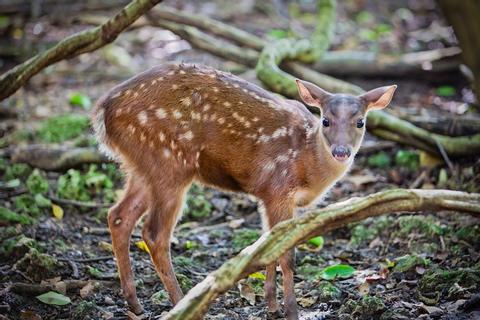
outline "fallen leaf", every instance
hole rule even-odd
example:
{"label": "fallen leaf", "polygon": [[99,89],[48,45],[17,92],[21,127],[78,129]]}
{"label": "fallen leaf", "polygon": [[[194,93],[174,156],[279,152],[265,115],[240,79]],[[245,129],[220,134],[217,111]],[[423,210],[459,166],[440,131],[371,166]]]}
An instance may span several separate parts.
{"label": "fallen leaf", "polygon": [[363,185],[366,184],[376,182],[379,180],[378,178],[372,175],[351,175],[344,179],[352,183],[356,186],[358,187]]}
{"label": "fallen leaf", "polygon": [[145,241],[141,240],[142,241],[137,241],[135,244],[139,249],[148,253],[151,254],[151,253],[147,245],[146,245]]}
{"label": "fallen leaf", "polygon": [[420,266],[416,266],[415,269],[417,273],[418,274],[423,275],[425,273],[426,269],[424,267]]}
{"label": "fallen leaf", "polygon": [[354,274],[355,270],[355,268],[351,267],[351,266],[343,264],[336,264],[338,265],[333,265],[325,268],[321,273],[321,277],[326,280],[332,280],[338,277],[339,278],[345,279],[350,277]]}
{"label": "fallen leaf", "polygon": [[99,247],[104,250],[109,252],[113,252],[113,247],[111,243],[105,241],[101,241],[99,244]]}
{"label": "fallen leaf", "polygon": [[238,283],[238,288],[240,292],[240,296],[244,298],[248,301],[250,305],[255,305],[255,293],[253,289],[248,283],[244,282],[242,283]]}
{"label": "fallen leaf", "polygon": [[443,160],[431,154],[424,151],[420,151],[420,166],[422,167],[429,168],[433,168],[439,165],[443,164]]}
{"label": "fallen leaf", "polygon": [[66,283],[62,281],[59,282],[58,282],[54,285],[55,291],[56,291],[64,295],[66,294],[67,288]]}
{"label": "fallen leaf", "polygon": [[80,289],[80,296],[84,299],[91,295],[95,288],[95,286],[93,282],[89,281],[85,286]]}
{"label": "fallen leaf", "polygon": [[53,291],[49,291],[49,292],[36,296],[37,299],[46,304],[53,305],[59,305],[61,306],[66,305],[71,303],[71,301],[69,297],[63,295]]}
{"label": "fallen leaf", "polygon": [[63,209],[59,206],[55,204],[52,204],[52,212],[53,216],[59,220],[63,219],[64,213]]}
{"label": "fallen leaf", "polygon": [[302,298],[298,298],[297,301],[299,305],[305,308],[309,308],[310,307],[314,304],[315,304],[318,298],[319,297],[300,297]]}
{"label": "fallen leaf", "polygon": [[41,316],[40,316],[36,313],[34,311],[28,310],[21,310],[20,313],[20,319],[23,320],[42,320]]}
{"label": "fallen leaf", "polygon": [[364,283],[360,284],[360,286],[358,288],[359,294],[362,296],[368,295],[370,290],[370,286],[368,282],[366,280]]}
{"label": "fallen leaf", "polygon": [[433,316],[439,316],[443,314],[445,312],[442,309],[437,307],[433,306],[422,305],[421,308],[423,309],[429,314]]}

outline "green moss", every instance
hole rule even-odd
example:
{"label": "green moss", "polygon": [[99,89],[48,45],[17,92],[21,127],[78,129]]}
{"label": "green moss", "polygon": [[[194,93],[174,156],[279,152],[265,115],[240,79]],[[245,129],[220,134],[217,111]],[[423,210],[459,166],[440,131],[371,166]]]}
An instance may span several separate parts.
{"label": "green moss", "polygon": [[15,264],[16,268],[25,272],[29,277],[38,282],[44,279],[52,278],[59,273],[58,270],[63,265],[53,257],[47,254],[40,253],[36,248],[30,248],[29,252],[21,259]]}
{"label": "green moss", "polygon": [[356,225],[351,229],[351,233],[350,244],[355,247],[357,247],[361,245],[371,241],[381,234],[393,223],[391,218],[384,216],[372,219],[367,220],[369,221],[362,222]]}
{"label": "green moss", "polygon": [[5,177],[4,178],[6,181],[16,179],[16,178],[23,179],[27,177],[30,173],[32,171],[31,167],[26,164],[21,163],[17,163],[6,167],[5,173]]}
{"label": "green moss", "polygon": [[322,269],[316,264],[305,263],[297,267],[297,273],[302,276],[307,280],[311,281],[319,279],[321,279]]}
{"label": "green moss", "polygon": [[423,276],[419,283],[419,291],[424,295],[428,295],[434,293],[443,293],[445,294],[452,290],[452,287],[456,284],[462,287],[477,290],[480,286],[480,270],[467,268],[468,269],[452,270],[446,270],[440,269],[427,271]]}
{"label": "green moss", "polygon": [[22,257],[29,252],[31,248],[38,248],[38,244],[34,239],[27,237],[23,235],[19,235],[15,236],[17,232],[15,228],[6,228],[1,230],[3,235],[5,236],[5,240],[1,242],[0,249],[0,257],[5,260],[7,259],[15,261]]}
{"label": "green moss", "polygon": [[232,246],[234,251],[236,252],[240,251],[244,248],[255,242],[260,236],[261,234],[259,230],[254,229],[242,228],[244,229],[239,229],[235,231],[232,240]]}
{"label": "green moss", "polygon": [[74,309],[71,315],[73,320],[74,319],[87,319],[91,318],[88,316],[93,316],[96,309],[97,308],[95,303],[91,301],[81,301]]}
{"label": "green moss", "polygon": [[382,315],[386,308],[386,307],[382,300],[377,297],[365,296],[358,301],[351,299],[347,300],[339,309],[339,319],[346,320],[363,320],[378,319]]}
{"label": "green moss", "polygon": [[32,196],[28,194],[24,194],[13,198],[15,210],[19,213],[21,214],[25,214],[29,216],[34,218],[38,218],[40,215],[42,211],[40,207],[37,203],[34,196]]}
{"label": "green moss", "polygon": [[189,277],[181,273],[177,273],[176,276],[178,281],[181,288],[184,293],[188,292],[193,286],[193,284]]}
{"label": "green moss", "polygon": [[398,219],[400,229],[398,232],[398,236],[406,236],[414,232],[430,237],[438,235],[442,235],[446,233],[448,229],[439,225],[438,221],[432,215],[426,216],[419,216],[414,215],[410,216],[403,216]]}
{"label": "green moss", "polygon": [[31,218],[24,214],[19,214],[12,211],[4,207],[0,207],[0,220],[2,224],[15,223],[26,224],[30,224],[34,221]]}
{"label": "green moss", "polygon": [[467,242],[471,244],[476,244],[478,243],[478,239],[480,239],[480,225],[476,224],[478,225],[473,225],[462,227],[454,232],[455,236],[460,240],[466,241]]}
{"label": "green moss", "polygon": [[167,292],[163,290],[161,290],[156,292],[151,296],[150,301],[155,305],[161,305],[168,301],[169,297]]}
{"label": "green moss", "polygon": [[35,169],[29,176],[27,179],[26,184],[28,191],[33,194],[43,194],[47,193],[49,189],[49,185],[48,182],[45,177],[44,174],[37,169]]}
{"label": "green moss", "polygon": [[37,136],[44,142],[50,143],[53,142],[60,142],[77,137],[85,130],[89,127],[89,119],[87,116],[72,114],[64,114],[66,115],[61,115],[50,118],[43,122],[43,123],[37,132]]}
{"label": "green moss", "polygon": [[186,217],[195,218],[193,219],[202,218],[210,215],[212,211],[212,206],[210,202],[206,198],[204,192],[205,192],[204,188],[197,184],[193,184],[189,191],[187,195],[186,204],[184,214]]}
{"label": "green moss", "polygon": [[337,300],[341,298],[341,294],[342,294],[341,290],[331,283],[332,282],[326,281],[322,281],[318,286],[318,298],[320,302],[329,303],[333,300]]}
{"label": "green moss", "polygon": [[57,187],[57,195],[63,198],[82,201],[90,201],[93,195],[102,194],[103,192],[104,200],[109,201],[113,201],[115,197],[112,189],[113,187],[113,182],[105,173],[98,171],[98,167],[95,165],[90,165],[88,171],[84,174],[77,170],[73,169],[68,170],[67,173],[59,177]]}
{"label": "green moss", "polygon": [[182,256],[176,256],[173,258],[173,262],[174,266],[182,267],[184,268],[188,268],[192,267],[195,263],[194,260],[188,257]]}
{"label": "green moss", "polygon": [[419,256],[415,255],[406,255],[395,259],[395,266],[393,269],[394,272],[407,272],[411,270],[417,266],[428,266],[429,262],[429,260]]}

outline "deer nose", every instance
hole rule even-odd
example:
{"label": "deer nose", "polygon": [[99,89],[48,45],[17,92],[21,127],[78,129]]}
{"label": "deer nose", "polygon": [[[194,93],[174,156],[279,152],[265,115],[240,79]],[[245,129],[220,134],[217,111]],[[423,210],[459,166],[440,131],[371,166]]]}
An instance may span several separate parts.
{"label": "deer nose", "polygon": [[350,157],[351,153],[351,152],[350,148],[346,146],[341,145],[339,146],[335,146],[332,150],[332,154],[335,159],[339,161],[345,161]]}

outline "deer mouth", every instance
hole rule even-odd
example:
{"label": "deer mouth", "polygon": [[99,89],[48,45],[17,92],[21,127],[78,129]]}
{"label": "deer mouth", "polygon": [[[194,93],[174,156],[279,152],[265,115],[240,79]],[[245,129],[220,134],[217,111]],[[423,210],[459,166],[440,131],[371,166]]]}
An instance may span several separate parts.
{"label": "deer mouth", "polygon": [[336,160],[340,162],[344,162],[348,160],[351,154],[350,148],[349,148],[345,146],[335,146],[332,151],[332,155],[335,159]]}

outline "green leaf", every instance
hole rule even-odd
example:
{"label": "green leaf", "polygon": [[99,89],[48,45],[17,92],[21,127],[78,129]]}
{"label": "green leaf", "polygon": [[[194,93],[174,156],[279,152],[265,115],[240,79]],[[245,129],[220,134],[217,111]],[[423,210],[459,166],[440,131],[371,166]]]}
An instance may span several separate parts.
{"label": "green leaf", "polygon": [[40,194],[35,194],[34,197],[35,203],[36,203],[38,207],[42,208],[46,208],[51,206],[51,200],[47,198],[42,194],[38,193]]}
{"label": "green leaf", "polygon": [[418,169],[420,160],[419,154],[416,151],[398,150],[395,156],[395,163],[400,166],[405,167],[413,171],[415,171]]}
{"label": "green leaf", "polygon": [[26,182],[27,189],[33,194],[42,194],[47,193],[49,189],[49,185],[43,174],[37,169],[35,169],[29,176]]}
{"label": "green leaf", "polygon": [[20,186],[21,185],[21,181],[18,179],[13,179],[11,180],[10,180],[4,185],[8,188],[15,188]]}
{"label": "green leaf", "polygon": [[66,305],[71,303],[71,301],[69,297],[63,295],[53,291],[48,292],[38,296],[36,296],[37,299],[46,304],[53,305],[59,305],[61,306]]}
{"label": "green leaf", "polygon": [[384,152],[380,152],[380,153],[373,155],[369,156],[368,160],[367,162],[369,166],[374,167],[381,168],[385,168],[389,166],[391,162],[390,156]]}
{"label": "green leaf", "polygon": [[438,96],[445,97],[450,97],[455,95],[456,94],[456,90],[454,87],[446,85],[442,86],[441,86],[436,89],[436,93]]}
{"label": "green leaf", "polygon": [[69,100],[70,104],[76,106],[80,106],[84,108],[84,109],[88,109],[91,107],[92,103],[91,99],[87,96],[80,93],[75,93],[71,95]]}
{"label": "green leaf", "polygon": [[351,277],[356,270],[352,267],[348,265],[340,264],[336,264],[338,265],[334,265],[324,268],[321,274],[321,277],[326,280],[332,280],[338,277],[339,278],[345,279]]}
{"label": "green leaf", "polygon": [[307,241],[309,245],[310,244],[313,245],[319,248],[323,247],[324,242],[324,238],[322,236],[318,236],[313,238],[312,238]]}
{"label": "green leaf", "polygon": [[0,207],[0,221],[4,221],[12,223],[29,224],[33,221],[28,216],[16,213],[4,207]]}
{"label": "green leaf", "polygon": [[288,32],[286,30],[280,29],[272,29],[266,34],[270,37],[274,39],[280,39],[285,38],[288,36]]}

